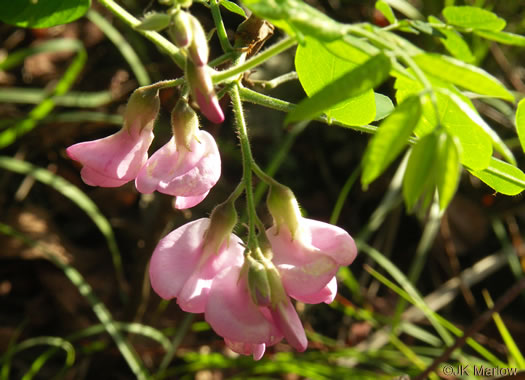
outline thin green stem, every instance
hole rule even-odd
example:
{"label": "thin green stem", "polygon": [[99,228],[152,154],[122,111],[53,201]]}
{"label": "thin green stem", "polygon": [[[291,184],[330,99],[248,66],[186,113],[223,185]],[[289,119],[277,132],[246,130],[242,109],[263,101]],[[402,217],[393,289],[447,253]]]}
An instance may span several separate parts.
{"label": "thin green stem", "polygon": [[226,53],[232,50],[232,45],[228,39],[227,35],[222,18],[217,0],[210,0],[210,7],[213,19],[216,27],[217,33],[222,50]]}
{"label": "thin green stem", "polygon": [[240,142],[243,167],[243,180],[245,189],[247,209],[249,229],[248,241],[247,243],[250,248],[257,244],[257,239],[255,229],[257,216],[255,208],[253,190],[252,179],[253,157],[251,151],[243,109],[238,84],[231,89],[230,96],[232,100],[236,123],[237,130]]}
{"label": "thin green stem", "polygon": [[186,313],[180,325],[177,329],[176,333],[172,341],[170,348],[163,358],[159,367],[157,374],[160,372],[164,372],[168,367],[170,363],[175,355],[177,350],[182,342],[188,331],[194,318],[194,314]]}
{"label": "thin green stem", "polygon": [[[150,31],[142,31],[135,29],[139,33],[147,38],[168,55],[169,55],[178,66],[184,70],[185,64],[185,57],[177,47],[160,34],[158,32]],[[102,5],[106,7],[109,11],[126,24],[131,27],[134,28],[140,24],[140,21],[115,2],[112,0],[98,0]]]}
{"label": "thin green stem", "polygon": [[295,40],[289,37],[287,37],[260,53],[240,64],[234,66],[226,70],[215,73],[212,77],[214,83],[219,83],[234,79],[239,75],[252,68],[258,66],[270,58],[292,47],[296,44]]}
{"label": "thin green stem", "polygon": [[291,72],[284,74],[273,79],[268,81],[264,80],[251,80],[251,82],[266,89],[272,89],[277,87],[280,85],[289,81],[296,80],[298,79],[298,75],[295,71],[291,71]]}
{"label": "thin green stem", "polygon": [[[285,112],[290,112],[296,108],[295,104],[279,99],[265,95],[244,87],[240,87],[240,94],[243,100],[255,104],[264,106],[268,108]],[[340,126],[362,132],[371,134],[375,134],[377,130],[377,127],[372,125],[350,126],[343,123],[335,119],[331,119],[329,122],[326,116],[320,116],[315,118],[316,121],[320,121],[327,124]],[[409,141],[413,143],[415,141],[411,140]]]}
{"label": "thin green stem", "polygon": [[330,223],[335,225],[338,221],[341,212],[349,193],[357,179],[361,171],[361,166],[358,166],[350,175],[341,190],[337,199],[330,218]]}

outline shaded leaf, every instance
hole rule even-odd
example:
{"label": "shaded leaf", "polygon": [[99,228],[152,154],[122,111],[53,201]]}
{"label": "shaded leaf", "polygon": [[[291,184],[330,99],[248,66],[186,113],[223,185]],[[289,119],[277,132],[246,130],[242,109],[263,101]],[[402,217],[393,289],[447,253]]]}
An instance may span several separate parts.
{"label": "shaded leaf", "polygon": [[147,14],[140,24],[135,27],[135,29],[145,31],[160,31],[168,27],[171,21],[171,16],[167,14],[163,13],[152,12]]}
{"label": "shaded leaf", "polygon": [[91,0],[42,0],[38,1],[30,0],[17,0],[9,2],[9,5],[4,4],[0,13],[0,20],[8,24],[26,28],[46,28],[71,22],[83,16],[87,11],[91,4]]}
{"label": "shaded leaf", "polygon": [[506,24],[505,20],[499,17],[495,14],[487,10],[481,8],[470,6],[450,6],[443,9],[443,14],[447,22],[447,23],[464,28],[484,30],[500,31],[505,28]]}
{"label": "shaded leaf", "polygon": [[517,167],[505,162],[492,157],[489,165],[486,169],[479,171],[470,171],[470,172],[496,191],[506,195],[516,195],[525,190],[525,174]]}
{"label": "shaded leaf", "polygon": [[[360,63],[366,61],[367,56],[342,41],[329,42],[330,50],[325,49],[321,43],[310,37],[306,37],[305,44],[298,47],[295,58],[295,66],[300,81],[307,95],[311,96],[321,89],[335,80],[340,76],[354,68]],[[326,117],[333,118],[347,125],[363,125],[373,121],[376,113],[373,90],[371,89],[361,94],[351,98],[349,98],[325,111]],[[347,57],[346,60],[340,57]]]}
{"label": "shaded leaf", "polygon": [[514,96],[494,77],[485,71],[477,67],[455,59],[453,58],[437,54],[421,54],[414,57],[414,61],[420,66],[422,70],[441,79],[455,84],[463,88],[479,94],[491,96],[511,101],[514,101]]}
{"label": "shaded leaf", "polygon": [[365,187],[378,177],[399,154],[406,145],[407,141],[418,122],[421,115],[421,104],[418,96],[412,96],[403,101],[394,111],[391,115],[382,122],[379,127],[376,134],[371,139],[365,152],[363,160],[363,172],[361,180],[364,187]]}
{"label": "shaded leaf", "polygon": [[391,114],[394,110],[394,106],[391,99],[389,97],[379,93],[374,93],[375,99],[376,114],[374,120],[375,121],[381,120]]}
{"label": "shaded leaf", "polygon": [[383,53],[373,57],[363,64],[342,75],[318,91],[310,97],[305,99],[299,103],[295,110],[288,114],[285,120],[286,124],[296,121],[312,119],[319,115],[324,111],[332,108],[350,98],[364,93],[383,82],[388,77],[391,67],[390,60]]}
{"label": "shaded leaf", "polygon": [[407,166],[403,180],[403,186],[402,190],[404,199],[408,210],[412,210],[425,189],[428,188],[432,189],[434,186],[433,176],[434,178],[434,164],[437,158],[436,156],[438,143],[438,138],[436,134],[432,133],[427,135],[420,140],[412,147],[408,161]]}
{"label": "shaded leaf", "polygon": [[460,155],[457,144],[454,140],[454,138],[446,133],[442,133],[439,138],[438,150],[436,160],[436,186],[438,190],[440,210],[446,209],[456,192],[459,182],[461,170],[460,159]]}

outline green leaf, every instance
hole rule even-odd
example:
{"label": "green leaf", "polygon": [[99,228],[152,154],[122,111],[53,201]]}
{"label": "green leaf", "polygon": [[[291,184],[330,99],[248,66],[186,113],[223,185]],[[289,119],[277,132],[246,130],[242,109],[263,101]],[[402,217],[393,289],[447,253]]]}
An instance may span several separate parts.
{"label": "green leaf", "polygon": [[476,30],[475,34],[487,39],[508,45],[520,46],[525,47],[525,36],[520,35],[507,32],[499,31],[494,31]]}
{"label": "green leaf", "polygon": [[443,133],[439,138],[438,150],[436,160],[436,185],[438,190],[440,210],[445,210],[456,192],[459,183],[461,166],[460,165],[460,156],[457,144],[454,138],[447,133]]}
{"label": "green leaf", "polygon": [[516,121],[515,119],[517,133],[519,138],[520,143],[523,150],[525,153],[525,98],[518,103],[518,105],[516,113]]}
{"label": "green leaf", "polygon": [[16,0],[8,2],[10,4],[4,4],[0,13],[0,20],[8,24],[26,28],[46,28],[71,22],[81,17],[86,13],[90,6],[91,0],[41,0],[37,1],[31,0]]}
{"label": "green leaf", "polygon": [[363,64],[351,70],[340,76],[334,81],[325,86],[310,97],[305,99],[299,103],[295,110],[288,114],[284,122],[289,123],[304,120],[312,119],[320,115],[323,111],[328,110],[342,103],[348,99],[362,94],[373,88],[381,83],[388,77],[391,67],[390,59],[382,54],[378,54]]}
{"label": "green leaf", "polygon": [[444,27],[439,29],[444,36],[445,37],[440,39],[447,51],[455,57],[465,62],[469,63],[473,62],[475,58],[470,49],[469,45],[466,43],[458,32],[454,30],[447,29],[445,25],[437,18],[429,15],[429,22],[436,24],[443,25]]}
{"label": "green leaf", "polygon": [[393,24],[397,22],[397,20],[392,9],[391,8],[385,1],[381,0],[380,0],[376,2],[375,7],[376,9],[382,13],[389,22],[391,24]]}
{"label": "green leaf", "polygon": [[485,71],[477,67],[449,57],[437,54],[420,54],[413,58],[423,71],[445,81],[448,81],[470,91],[480,94],[504,99],[513,102],[515,97],[494,77]]}
{"label": "green leaf", "polygon": [[[413,132],[420,137],[432,132],[439,123],[446,127],[451,135],[455,136],[459,139],[462,153],[461,158],[461,162],[466,166],[480,170],[488,166],[492,152],[492,148],[491,137],[462,110],[458,104],[442,92],[437,92],[436,97],[439,115],[437,119],[432,103],[425,96],[423,104],[423,111],[421,119]],[[411,95],[417,94],[424,89],[421,83],[410,79],[404,76],[398,76],[394,86],[397,90],[396,97],[399,102]],[[434,88],[445,89],[454,94],[458,97],[473,110],[475,110],[470,100],[460,93],[451,85],[431,76],[427,76]]]}
{"label": "green leaf", "polygon": [[226,0],[220,0],[220,5],[227,9],[227,10],[231,12],[239,15],[245,18],[247,18],[247,16],[244,10],[239,6],[233,2]]}
{"label": "green leaf", "polygon": [[479,171],[470,171],[470,172],[496,191],[506,195],[516,195],[525,190],[525,174],[517,167],[505,162],[492,157],[489,165],[486,169]]}
{"label": "green leaf", "polygon": [[446,20],[449,24],[465,28],[477,30],[483,30],[500,31],[505,28],[506,24],[505,20],[499,17],[495,14],[489,11],[477,7],[467,6],[450,6],[443,9],[443,14]]}
{"label": "green leaf", "polygon": [[394,110],[394,106],[391,99],[389,97],[379,93],[374,93],[375,99],[376,114],[374,120],[375,121],[381,120],[391,114]]}
{"label": "green leaf", "polygon": [[438,144],[438,136],[433,133],[427,135],[420,140],[412,147],[408,161],[407,166],[403,180],[403,186],[402,190],[404,199],[408,210],[412,210],[425,189],[429,188],[433,188],[434,184],[433,178],[434,174],[434,170],[433,166],[436,161],[436,152]]}
{"label": "green leaf", "polygon": [[304,36],[310,36],[323,41],[332,41],[340,38],[346,34],[348,27],[334,20],[328,16],[307,4],[301,0],[242,0],[245,6],[259,17],[268,20],[278,27],[284,29],[289,35],[294,36],[302,41]]}
{"label": "green leaf", "polygon": [[135,27],[135,29],[143,31],[160,31],[166,28],[170,25],[171,20],[171,16],[167,14],[163,13],[152,12],[147,14],[140,24]]}
{"label": "green leaf", "polygon": [[495,149],[508,161],[513,165],[517,164],[512,152],[497,134],[479,115],[475,110],[470,103],[465,102],[461,97],[446,89],[437,89],[443,94],[453,100],[453,101],[465,115],[477,125],[482,128],[485,133],[489,136]]}
{"label": "green leaf", "polygon": [[421,104],[418,96],[412,96],[403,101],[394,111],[392,114],[381,123],[376,134],[371,139],[365,152],[363,160],[363,172],[361,182],[365,188],[382,173],[399,154],[406,145],[407,141],[418,122],[421,115]]}
{"label": "green leaf", "polygon": [[[335,80],[339,77],[357,66],[357,64],[340,57],[357,57],[354,59],[366,61],[367,56],[360,52],[357,54],[352,54],[356,49],[347,44],[342,41],[336,41],[326,45],[330,45],[330,50],[325,49],[321,43],[308,36],[305,40],[305,44],[298,47],[295,58],[295,66],[300,82],[308,96],[312,96],[318,91]],[[373,90],[371,89],[359,95],[349,98],[325,111],[327,117],[335,119],[345,124],[352,126],[367,124],[374,120],[375,113],[376,113]]]}

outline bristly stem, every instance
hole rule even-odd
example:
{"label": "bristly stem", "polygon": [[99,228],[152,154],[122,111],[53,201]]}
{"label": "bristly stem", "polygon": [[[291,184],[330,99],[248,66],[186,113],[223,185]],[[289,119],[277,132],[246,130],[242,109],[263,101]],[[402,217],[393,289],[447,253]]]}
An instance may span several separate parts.
{"label": "bristly stem", "polygon": [[237,130],[240,142],[243,167],[243,181],[245,189],[248,219],[249,231],[247,244],[250,249],[254,248],[257,244],[256,229],[255,231],[257,217],[254,202],[252,179],[253,159],[243,110],[242,103],[239,92],[239,85],[234,85],[230,92],[230,96],[232,100]]}
{"label": "bristly stem", "polygon": [[226,53],[230,52],[233,49],[231,44],[228,39],[227,35],[220,11],[219,5],[217,0],[210,0],[210,7],[212,15],[216,28],[217,34],[222,50]]}

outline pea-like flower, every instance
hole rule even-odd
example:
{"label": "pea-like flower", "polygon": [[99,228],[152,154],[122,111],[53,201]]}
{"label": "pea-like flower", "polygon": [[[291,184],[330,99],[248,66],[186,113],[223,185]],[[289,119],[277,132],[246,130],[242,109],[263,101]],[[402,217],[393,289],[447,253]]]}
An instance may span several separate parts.
{"label": "pea-like flower", "polygon": [[[210,289],[216,286],[214,280],[219,273],[231,266],[238,266],[242,265],[244,249],[239,238],[226,229],[227,237],[217,233],[209,235],[210,219],[202,218],[179,227],[160,240],[151,258],[149,270],[151,284],[154,290],[161,298],[168,299],[177,298],[177,302],[183,311],[195,313],[204,312],[209,299]],[[212,239],[204,239],[207,233]]]}
{"label": "pea-like flower", "polygon": [[175,207],[181,209],[192,207],[201,202],[206,196],[211,188],[217,183],[221,173],[221,164],[220,155],[214,139],[209,133],[200,130],[195,133],[195,139],[191,142],[189,150],[177,144],[173,136],[166,144],[153,154],[139,172],[135,181],[138,191],[145,193],[151,193],[156,190],[162,193],[176,196]]}
{"label": "pea-like flower", "polygon": [[346,231],[334,225],[310,219],[299,217],[296,231],[293,237],[287,225],[283,224],[278,228],[274,226],[267,230],[266,234],[270,242],[273,253],[273,262],[280,274],[285,291],[291,297],[302,302],[309,303],[332,302],[337,290],[337,285],[335,276],[340,266],[346,266],[351,264],[357,255],[357,250],[353,239]]}
{"label": "pea-like flower", "polygon": [[67,148],[66,153],[74,160],[79,161],[82,165],[81,176],[85,183],[92,186],[117,187],[135,179],[140,170],[147,160],[148,156],[148,149],[153,139],[153,125],[159,110],[160,102],[158,95],[158,90],[154,87],[149,86],[137,89],[130,97],[124,117],[124,125],[119,132],[101,139],[75,144]]}
{"label": "pea-like flower", "polygon": [[226,345],[235,352],[245,355],[253,355],[254,360],[259,360],[264,354],[266,347],[276,344],[285,337],[290,345],[301,352],[307,348],[307,340],[303,327],[295,309],[287,295],[273,305],[259,306],[253,302],[253,298],[250,294],[246,276],[243,275],[241,266],[232,266],[222,272],[216,277],[210,290],[205,312],[205,319],[219,336],[224,338]]}

